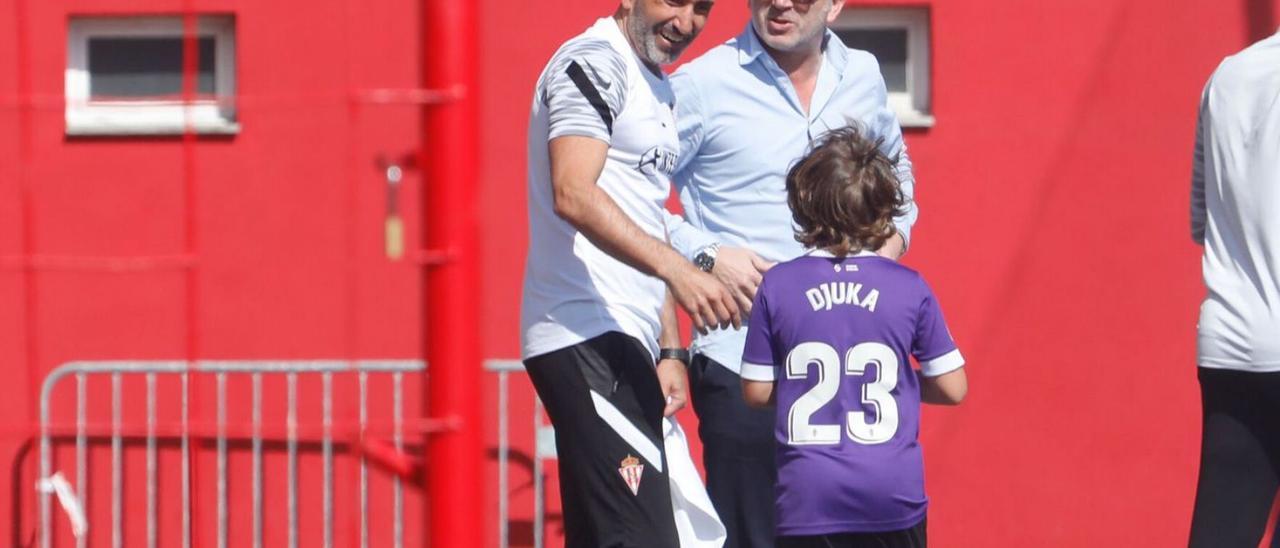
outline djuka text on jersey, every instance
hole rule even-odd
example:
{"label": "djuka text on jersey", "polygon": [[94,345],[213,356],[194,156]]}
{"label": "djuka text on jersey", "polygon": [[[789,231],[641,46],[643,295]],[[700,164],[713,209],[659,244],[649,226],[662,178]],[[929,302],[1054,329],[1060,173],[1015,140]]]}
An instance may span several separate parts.
{"label": "djuka text on jersey", "polygon": [[879,296],[879,291],[874,288],[869,288],[865,295],[862,294],[863,284],[854,282],[827,282],[805,291],[805,295],[814,311],[825,310],[831,310],[834,305],[855,305],[874,312]]}

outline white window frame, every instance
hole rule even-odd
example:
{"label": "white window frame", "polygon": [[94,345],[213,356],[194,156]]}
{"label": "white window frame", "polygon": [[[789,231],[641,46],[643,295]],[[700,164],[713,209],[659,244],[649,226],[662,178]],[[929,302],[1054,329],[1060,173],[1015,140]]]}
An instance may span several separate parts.
{"label": "white window frame", "polygon": [[192,131],[203,134],[234,134],[239,132],[234,101],[235,93],[235,25],[233,16],[200,15],[197,19],[197,37],[215,39],[215,99],[198,99],[184,105],[181,100],[144,100],[96,101],[90,100],[90,77],[88,63],[88,44],[90,38],[113,37],[152,37],[181,38],[184,33],[182,16],[132,17],[72,17],[69,23],[65,91],[66,103],[65,118],[67,135],[169,135],[185,133],[189,120]]}
{"label": "white window frame", "polygon": [[906,92],[888,92],[888,102],[903,127],[932,127],[936,121],[932,114],[931,99],[930,16],[928,8],[911,6],[898,8],[867,8],[847,4],[831,28],[838,30],[906,29],[907,33]]}

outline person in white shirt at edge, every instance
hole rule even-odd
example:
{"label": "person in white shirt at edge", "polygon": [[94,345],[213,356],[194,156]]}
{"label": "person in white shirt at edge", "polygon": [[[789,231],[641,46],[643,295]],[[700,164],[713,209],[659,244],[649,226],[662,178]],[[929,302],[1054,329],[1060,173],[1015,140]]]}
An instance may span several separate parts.
{"label": "person in white shirt at edge", "polygon": [[[878,253],[896,259],[905,251],[917,211],[913,198],[914,178],[898,121],[888,106],[886,88],[875,57],[867,52],[849,49],[827,28],[840,14],[843,3],[830,0],[749,0],[750,20],[741,34],[680,68],[670,79],[676,95],[681,148],[675,181],[688,222],[672,217],[671,241],[685,256],[720,279],[733,294],[741,309],[748,312],[763,272],[774,262],[794,259],[805,251],[793,238],[791,213],[786,204],[785,175],[790,165],[804,154],[810,143],[828,131],[858,122],[887,157],[897,159],[894,171],[907,201],[905,214],[895,219],[896,233]],[[738,373],[746,329],[717,331],[695,338],[690,375],[694,407],[699,417],[708,491],[729,533],[727,547],[772,546],[774,541],[773,487],[775,476],[771,412],[748,408],[743,401]]]}
{"label": "person in white shirt at edge", "polygon": [[561,46],[548,63],[535,87],[528,132],[528,203],[530,243],[523,288],[521,320],[523,361],[556,431],[566,546],[678,546],[663,446],[663,419],[685,405],[687,351],[681,349],[674,305],[684,307],[698,328],[740,326],[740,309],[726,289],[711,276],[698,270],[666,242],[666,201],[679,148],[674,117],[674,95],[660,66],[672,62],[694,39],[705,23],[714,0],[623,0],[617,10]]}
{"label": "person in white shirt at edge", "polygon": [[1200,309],[1198,329],[1198,376],[1201,386],[1203,417],[1200,467],[1189,544],[1193,547],[1256,547],[1263,536],[1280,475],[1280,36],[1279,32],[1224,60],[1211,76],[1202,94],[1194,149],[1191,206],[1192,238],[1204,247],[1202,267],[1207,294]]}

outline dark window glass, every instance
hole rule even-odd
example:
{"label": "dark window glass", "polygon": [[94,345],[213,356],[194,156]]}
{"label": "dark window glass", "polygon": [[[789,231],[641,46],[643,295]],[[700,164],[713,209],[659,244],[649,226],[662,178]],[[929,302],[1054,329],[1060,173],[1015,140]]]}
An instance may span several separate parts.
{"label": "dark window glass", "polygon": [[[90,95],[94,98],[139,98],[155,96],[177,96],[182,93],[183,41],[181,37],[101,37],[88,39],[88,58],[90,77]],[[195,86],[196,94],[209,95],[215,94],[215,38],[200,36],[197,40],[199,52]]]}
{"label": "dark window glass", "polygon": [[853,29],[837,30],[836,34],[850,48],[868,51],[876,57],[889,92],[907,92],[907,43],[908,33],[906,29],[897,29]]}

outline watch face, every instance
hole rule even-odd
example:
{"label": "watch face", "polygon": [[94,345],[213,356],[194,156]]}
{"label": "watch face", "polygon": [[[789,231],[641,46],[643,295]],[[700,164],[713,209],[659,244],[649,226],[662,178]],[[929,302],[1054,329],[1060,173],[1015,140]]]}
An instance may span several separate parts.
{"label": "watch face", "polygon": [[705,253],[699,253],[694,259],[694,264],[701,270],[708,273],[714,265],[714,258],[704,252]]}

